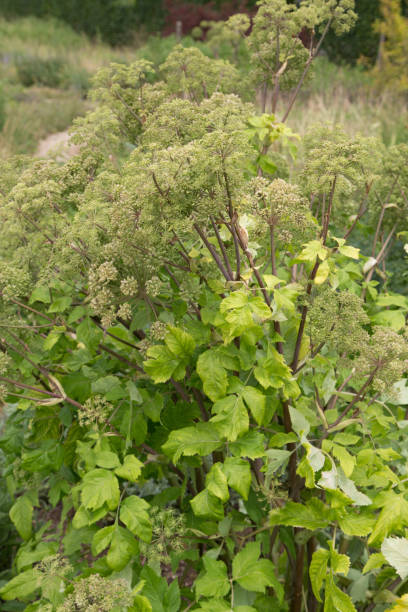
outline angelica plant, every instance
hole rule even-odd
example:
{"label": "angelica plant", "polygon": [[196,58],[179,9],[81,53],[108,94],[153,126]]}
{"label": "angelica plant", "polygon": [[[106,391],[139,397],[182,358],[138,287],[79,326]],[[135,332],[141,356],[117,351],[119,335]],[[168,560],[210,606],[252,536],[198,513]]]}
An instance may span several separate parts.
{"label": "angelica plant", "polygon": [[[405,454],[408,354],[406,296],[392,291],[386,257],[405,228],[406,184],[405,149],[346,135],[338,126],[315,129],[299,142],[297,159],[281,150],[283,169],[255,161],[277,143],[294,139],[291,130],[240,96],[243,86],[233,65],[201,55],[197,49],[174,48],[156,76],[146,62],[105,68],[95,79],[95,108],[72,128],[80,153],[65,164],[22,160],[4,161],[1,178],[0,351],[1,400],[11,412],[0,439],[5,458],[4,474],[13,503],[9,514],[22,543],[0,588],[1,598],[29,611],[42,610],[263,611],[380,610],[380,601],[402,601],[406,527],[408,512]],[[250,38],[255,60],[277,56],[276,38],[267,36],[270,19],[282,21],[282,62],[289,61],[279,75],[253,71],[273,88],[282,80],[292,101],[316,50],[302,51],[295,35],[301,25],[346,28],[354,18],[351,2],[306,2],[298,9],[282,0],[262,2]],[[297,58],[292,64],[291,45]]]}

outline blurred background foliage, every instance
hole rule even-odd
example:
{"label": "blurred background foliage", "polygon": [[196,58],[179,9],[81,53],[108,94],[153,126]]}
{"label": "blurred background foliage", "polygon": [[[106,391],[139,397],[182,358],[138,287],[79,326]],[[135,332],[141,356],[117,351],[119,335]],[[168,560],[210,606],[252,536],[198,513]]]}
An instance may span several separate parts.
{"label": "blurred background foliage", "polygon": [[[92,37],[97,37],[112,45],[123,45],[132,42],[135,30],[142,28],[150,32],[162,32],[166,34],[174,30],[175,22],[179,20],[183,22],[183,30],[186,35],[204,19],[223,19],[236,12],[253,13],[257,0],[215,0],[211,2],[204,2],[200,0],[19,0],[0,0],[0,14],[7,18],[14,18],[20,16],[53,17],[66,22],[77,32],[83,32]],[[332,34],[328,38],[325,46],[330,59],[339,62],[356,63],[361,56],[374,63],[378,50],[379,35],[373,28],[374,21],[380,17],[380,0],[356,0],[356,11],[359,17],[356,27],[349,33],[338,38]],[[400,5],[404,15],[408,13],[408,0],[401,0]]]}
{"label": "blurred background foliage", "polygon": [[[199,30],[200,23],[220,21],[237,12],[254,13],[256,0],[216,0],[212,2],[173,0],[0,0],[0,157],[20,153],[35,153],[39,142],[48,136],[67,129],[75,116],[83,115],[90,106],[87,96],[93,74],[101,67],[113,61],[127,63],[141,57],[151,60],[156,67],[163,63],[173,46],[179,41],[175,33],[177,20],[182,22],[182,46],[198,46],[208,56],[218,56],[236,63],[243,75],[249,71],[248,51],[243,42],[235,52],[227,39],[215,48],[208,34],[208,28]],[[381,136],[386,144],[408,140],[408,119],[405,101],[408,84],[407,44],[408,38],[408,0],[356,0],[356,8],[359,18],[355,27],[350,33],[337,38],[329,34],[322,52],[316,63],[315,74],[302,92],[301,99],[292,116],[292,127],[302,134],[314,123],[318,115],[324,121],[344,124],[349,132]]]}

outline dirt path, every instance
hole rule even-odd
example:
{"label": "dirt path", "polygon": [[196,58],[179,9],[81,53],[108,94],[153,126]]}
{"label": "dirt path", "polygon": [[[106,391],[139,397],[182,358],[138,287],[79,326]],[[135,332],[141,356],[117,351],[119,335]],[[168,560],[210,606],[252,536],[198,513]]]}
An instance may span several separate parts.
{"label": "dirt path", "polygon": [[78,147],[75,145],[69,144],[69,136],[68,131],[64,131],[52,134],[40,141],[35,156],[38,157],[53,157],[58,161],[66,161],[78,152]]}

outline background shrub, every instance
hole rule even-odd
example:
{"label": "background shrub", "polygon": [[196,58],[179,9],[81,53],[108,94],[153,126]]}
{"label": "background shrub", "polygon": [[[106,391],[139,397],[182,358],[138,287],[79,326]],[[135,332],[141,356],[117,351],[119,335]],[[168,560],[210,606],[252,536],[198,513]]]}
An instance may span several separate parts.
{"label": "background shrub", "polygon": [[60,2],[59,0],[3,0],[0,13],[7,17],[26,16],[33,15],[39,17],[55,17],[70,24],[75,30],[84,32],[93,37],[99,37],[111,44],[117,45],[129,42],[133,30],[138,26],[137,13],[133,3],[128,4],[116,2],[112,0],[73,0]]}
{"label": "background shrub", "polygon": [[28,87],[35,85],[41,85],[53,88],[59,88],[67,78],[67,67],[64,61],[57,57],[44,58],[33,56],[23,56],[17,58],[15,63],[18,79],[23,86]]}

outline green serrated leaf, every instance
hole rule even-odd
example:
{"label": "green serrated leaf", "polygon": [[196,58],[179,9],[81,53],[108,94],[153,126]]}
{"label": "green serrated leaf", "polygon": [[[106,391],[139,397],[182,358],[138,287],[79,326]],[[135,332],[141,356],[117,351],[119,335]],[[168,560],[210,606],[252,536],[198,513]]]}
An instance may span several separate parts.
{"label": "green serrated leaf", "polygon": [[339,252],[343,255],[347,257],[355,259],[359,259],[359,255],[360,249],[347,245],[343,245],[345,246],[339,246]]}
{"label": "green serrated leaf", "polygon": [[265,455],[265,451],[264,447],[265,439],[261,433],[253,430],[250,430],[237,439],[236,441],[229,444],[229,448],[232,454],[236,457],[247,457],[250,459],[254,459]]}
{"label": "green serrated leaf", "polygon": [[198,596],[209,597],[214,597],[221,598],[227,595],[230,589],[230,585],[227,573],[227,568],[224,562],[215,560],[207,554],[202,557],[204,568],[204,570],[196,580],[194,584]]}
{"label": "green serrated leaf", "polygon": [[195,342],[192,336],[188,333],[181,329],[174,327],[170,326],[168,331],[165,337],[165,343],[168,348],[176,357],[183,358],[187,358],[191,356],[194,352],[195,348]]}
{"label": "green serrated leaf", "polygon": [[21,537],[25,540],[29,540],[32,534],[32,524],[33,506],[32,502],[27,495],[20,496],[10,509],[9,514],[11,521],[12,521]]}
{"label": "green serrated leaf", "polygon": [[347,576],[350,566],[350,560],[348,556],[344,554],[339,553],[332,548],[330,554],[330,562],[332,571],[336,574],[341,573]]}
{"label": "green serrated leaf", "polygon": [[238,457],[227,457],[222,467],[222,469],[227,479],[228,485],[240,494],[244,500],[247,500],[252,479],[250,465],[247,461]]}
{"label": "green serrated leaf", "polygon": [[381,553],[390,565],[394,568],[403,581],[408,575],[408,539],[399,537],[389,537],[384,539],[381,548]]}
{"label": "green serrated leaf", "polygon": [[264,593],[267,587],[273,587],[278,594],[283,590],[275,575],[273,563],[266,559],[259,559],[260,553],[260,544],[257,542],[249,542],[234,558],[232,564],[232,576],[235,581],[246,590]]}
{"label": "green serrated leaf", "polygon": [[215,414],[211,419],[210,422],[215,424],[221,436],[232,442],[239,436],[249,430],[249,419],[247,410],[241,396],[230,395],[215,402],[212,409]]}
{"label": "green serrated leaf", "polygon": [[280,469],[284,467],[288,460],[291,454],[291,451],[284,450],[280,449],[269,449],[265,451],[267,459],[267,463],[264,470],[266,473],[266,477],[270,482],[270,480],[275,472],[279,472]]}
{"label": "green serrated leaf", "polygon": [[6,601],[10,601],[16,599],[21,599],[30,595],[39,587],[40,579],[37,571],[33,569],[29,569],[19,574],[4,585],[0,590],[0,596]]}
{"label": "green serrated leaf", "polygon": [[131,482],[136,482],[139,478],[144,465],[142,462],[133,455],[126,455],[123,462],[123,465],[115,469],[115,474],[122,478]]}
{"label": "green serrated leaf", "polygon": [[113,532],[110,547],[106,559],[107,565],[112,569],[118,572],[122,570],[129,562],[132,558],[138,554],[138,545],[132,534],[128,530],[116,525]]}
{"label": "green serrated leaf", "polygon": [[95,464],[100,467],[111,469],[115,468],[120,465],[119,457],[114,453],[110,451],[99,451],[94,453]]}
{"label": "green serrated leaf", "polygon": [[189,456],[198,455],[203,456],[208,455],[218,448],[222,442],[218,431],[214,424],[207,423],[197,423],[196,425],[177,430],[171,432],[167,441],[162,447],[164,453],[172,457],[174,462],[177,463],[182,455]]}
{"label": "green serrated leaf", "polygon": [[294,432],[288,433],[279,433],[272,435],[269,441],[269,445],[271,448],[278,447],[278,448],[284,446],[289,443],[298,441],[298,438]]}
{"label": "green serrated leaf", "polygon": [[374,553],[372,554],[371,554],[363,568],[362,572],[364,574],[372,570],[372,569],[376,569],[382,567],[386,561],[382,553]]}
{"label": "green serrated leaf", "polygon": [[306,437],[310,430],[310,424],[303,414],[298,410],[292,407],[289,407],[290,416],[293,430],[297,433],[299,437],[302,437],[304,434]]}
{"label": "green serrated leaf", "polygon": [[375,517],[365,514],[355,515],[350,512],[342,517],[338,519],[339,527],[346,535],[363,537],[369,535],[371,532],[375,522]]}
{"label": "green serrated leaf", "polygon": [[[173,354],[166,345],[156,345],[149,348],[147,352],[148,359],[142,363],[143,364],[145,371],[153,380],[157,384],[167,382],[175,373],[180,363],[180,359]],[[185,375],[183,374],[177,378],[181,378]]]}
{"label": "green serrated leaf", "polygon": [[369,544],[373,544],[377,542],[381,542],[391,533],[396,529],[400,529],[401,525],[408,524],[408,503],[402,494],[397,494],[392,490],[387,492],[384,504],[373,529],[368,541]]}
{"label": "green serrated leaf", "polygon": [[195,515],[201,517],[206,517],[221,520],[224,516],[224,510],[222,501],[208,490],[205,489],[199,493],[192,499],[190,501],[191,506]]}
{"label": "green serrated leaf", "polygon": [[103,528],[96,532],[93,538],[92,543],[92,553],[95,557],[98,555],[110,546],[110,545],[115,527],[113,524],[112,526],[108,526]]}
{"label": "green serrated leaf", "polygon": [[231,612],[231,606],[226,600],[222,600],[213,598],[212,599],[200,602],[200,607],[196,610],[203,612]]}
{"label": "green serrated leaf", "polygon": [[54,541],[52,542],[41,542],[33,549],[24,546],[19,549],[16,559],[16,567],[19,572],[23,569],[27,568],[47,557],[55,555],[58,551],[58,543]]}
{"label": "green serrated leaf", "polygon": [[260,425],[263,423],[264,415],[265,413],[266,399],[265,395],[258,389],[251,386],[245,386],[242,392],[243,399],[251,412],[257,424]]}
{"label": "green serrated leaf", "polygon": [[[336,586],[331,576],[329,575],[326,582],[325,601],[325,611],[327,607],[327,609],[335,611],[348,612],[358,612],[354,606],[350,597]],[[328,607],[329,604],[331,608]]]}
{"label": "green serrated leaf", "polygon": [[326,579],[328,562],[330,555],[329,551],[321,548],[316,551],[313,554],[312,560],[309,569],[309,574],[314,595],[319,602],[322,602],[320,591],[322,587],[324,579]]}
{"label": "green serrated leaf", "polygon": [[74,529],[80,529],[83,527],[88,526],[96,522],[102,518],[108,513],[109,509],[106,503],[96,510],[93,511],[86,509],[82,504],[78,509],[73,518],[72,523]]}
{"label": "green serrated leaf", "polygon": [[69,296],[62,296],[57,298],[53,301],[48,309],[47,313],[60,313],[65,311],[70,306],[72,302],[72,298]]}
{"label": "green serrated leaf", "polygon": [[145,542],[149,543],[152,536],[152,524],[148,512],[150,506],[145,500],[134,495],[131,495],[122,502],[120,509],[120,519],[132,533],[136,535]]}
{"label": "green serrated leaf", "polygon": [[333,443],[332,448],[332,453],[334,457],[338,459],[343,470],[346,476],[346,477],[350,477],[353,471],[356,464],[356,458],[347,451],[345,447],[337,444]]}
{"label": "green serrated leaf", "polygon": [[96,510],[106,503],[110,510],[114,510],[118,504],[120,495],[118,481],[114,474],[104,469],[94,469],[84,475],[81,487],[81,497],[83,505],[90,510]]}
{"label": "green serrated leaf", "polygon": [[315,284],[320,285],[324,283],[328,277],[330,273],[330,267],[329,262],[325,259],[319,266],[315,275],[314,282]]}
{"label": "green serrated leaf", "polygon": [[222,464],[216,462],[211,468],[206,477],[206,488],[214,495],[220,499],[224,504],[229,498],[229,492],[228,487],[227,478],[222,468]]}
{"label": "green serrated leaf", "polygon": [[318,499],[312,498],[305,505],[293,502],[289,502],[281,508],[273,510],[270,515],[270,525],[285,525],[298,527],[302,527],[308,529],[313,530],[325,527],[330,523],[330,514],[327,507]]}
{"label": "green serrated leaf", "polygon": [[290,369],[285,362],[283,356],[278,353],[275,349],[269,347],[267,356],[259,360],[257,365],[254,370],[254,376],[264,389],[272,388],[276,389],[280,389],[284,387],[286,383],[292,379],[292,377]]}
{"label": "green serrated leaf", "polygon": [[41,302],[47,304],[51,302],[51,296],[49,288],[46,286],[39,286],[34,289],[34,290],[31,295],[29,300],[29,304],[32,304],[36,302]]}
{"label": "green serrated leaf", "polygon": [[103,339],[103,332],[98,328],[94,322],[90,317],[86,317],[76,328],[76,333],[77,341],[83,344],[87,348],[92,351],[96,349],[99,344]]}
{"label": "green serrated leaf", "polygon": [[301,261],[314,262],[318,258],[322,261],[324,261],[328,254],[328,249],[324,246],[320,240],[313,240],[305,244],[303,249],[297,259]]}
{"label": "green serrated leaf", "polygon": [[227,373],[221,362],[218,353],[211,348],[200,355],[197,362],[197,372],[202,381],[204,391],[209,398],[214,402],[222,398],[226,395],[228,384]]}

